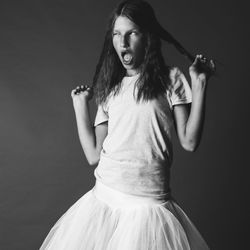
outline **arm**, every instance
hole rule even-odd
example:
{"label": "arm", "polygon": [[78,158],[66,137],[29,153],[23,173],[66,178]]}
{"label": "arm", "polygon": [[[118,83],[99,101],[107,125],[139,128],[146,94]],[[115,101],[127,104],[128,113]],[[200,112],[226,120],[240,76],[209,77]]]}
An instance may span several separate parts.
{"label": "arm", "polygon": [[77,125],[78,133],[80,141],[82,147],[87,160],[90,165],[94,166],[98,164],[102,147],[103,142],[107,134],[108,126],[108,122],[103,122],[105,123],[100,124],[94,128],[91,124],[90,116],[89,111],[89,104],[88,102],[91,97],[90,91],[86,90],[76,95],[73,89],[71,94],[73,101]]}
{"label": "arm", "polygon": [[[204,124],[205,116],[205,104],[207,84],[209,76],[210,71],[201,67],[202,60],[201,57],[197,56],[193,64],[189,68],[191,79],[192,97],[192,101],[191,108],[188,107],[188,105],[174,105],[174,116],[177,133],[180,142],[183,148],[188,151],[192,152],[196,150],[199,145],[201,138]],[[210,61],[210,66],[214,68],[214,65],[212,61]]]}
{"label": "arm", "polygon": [[199,145],[201,139],[202,131],[204,123],[205,115],[205,98],[206,86],[202,86],[196,89],[193,85],[198,85],[198,83],[194,83],[192,86],[192,101],[191,108],[187,105],[183,104],[174,106],[174,115],[177,133],[180,142],[183,148],[188,151],[192,152],[196,150]]}

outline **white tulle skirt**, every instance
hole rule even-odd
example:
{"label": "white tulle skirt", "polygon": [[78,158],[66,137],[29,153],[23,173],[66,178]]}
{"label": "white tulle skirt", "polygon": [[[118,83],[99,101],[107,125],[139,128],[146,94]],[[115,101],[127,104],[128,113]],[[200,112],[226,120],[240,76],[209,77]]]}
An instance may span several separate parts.
{"label": "white tulle skirt", "polygon": [[204,250],[209,248],[198,231],[187,216],[171,197],[164,201],[157,200],[153,198],[137,196],[126,194],[108,187],[97,180],[94,188],[81,197],[56,223],[50,231],[43,243],[40,250],[48,249],[52,250],[178,250]]}

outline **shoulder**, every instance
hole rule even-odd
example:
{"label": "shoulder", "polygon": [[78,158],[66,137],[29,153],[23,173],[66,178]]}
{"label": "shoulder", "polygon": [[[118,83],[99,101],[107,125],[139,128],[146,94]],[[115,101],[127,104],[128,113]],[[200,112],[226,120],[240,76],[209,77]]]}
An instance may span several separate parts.
{"label": "shoulder", "polygon": [[183,72],[177,67],[171,67],[169,74],[170,82],[168,90],[170,101],[171,99],[171,105],[183,104],[190,103],[192,100],[192,94],[191,89],[187,80]]}
{"label": "shoulder", "polygon": [[184,77],[184,75],[182,71],[181,71],[179,67],[175,66],[171,66],[173,67],[170,67],[169,73],[169,77],[172,84],[173,84]]}
{"label": "shoulder", "polygon": [[169,68],[169,80],[168,89],[170,92],[174,92],[177,89],[182,86],[183,81],[186,81],[186,79],[183,73],[180,69],[179,67],[173,66]]}

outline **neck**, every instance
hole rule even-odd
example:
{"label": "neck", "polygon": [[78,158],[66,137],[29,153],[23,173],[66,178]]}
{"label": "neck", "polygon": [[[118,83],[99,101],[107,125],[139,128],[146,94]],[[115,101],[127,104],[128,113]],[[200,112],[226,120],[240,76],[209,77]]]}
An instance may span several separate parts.
{"label": "neck", "polygon": [[126,76],[134,76],[138,74],[139,72],[140,71],[133,69],[128,70],[126,72]]}

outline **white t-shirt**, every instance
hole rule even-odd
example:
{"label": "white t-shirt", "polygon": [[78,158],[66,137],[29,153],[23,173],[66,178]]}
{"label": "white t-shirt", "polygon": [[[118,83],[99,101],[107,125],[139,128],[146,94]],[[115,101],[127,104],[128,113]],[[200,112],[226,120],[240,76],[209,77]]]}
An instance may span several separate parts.
{"label": "white t-shirt", "polygon": [[120,92],[117,96],[110,95],[105,104],[98,106],[97,113],[95,118],[94,127],[102,123],[108,121],[108,134],[104,141],[99,163],[94,172],[96,178],[100,181],[108,186],[123,192],[138,195],[160,197],[164,196],[169,190],[169,186],[170,168],[172,160],[172,153],[171,130],[173,124],[172,105],[191,103],[192,99],[192,95],[190,87],[183,73],[177,68],[170,69],[170,78],[171,82],[169,88],[165,94],[158,98],[145,102],[136,103],[133,95],[134,85],[139,75],[123,78]]}

